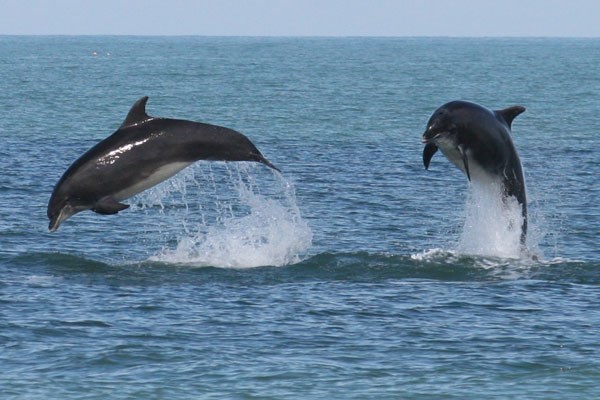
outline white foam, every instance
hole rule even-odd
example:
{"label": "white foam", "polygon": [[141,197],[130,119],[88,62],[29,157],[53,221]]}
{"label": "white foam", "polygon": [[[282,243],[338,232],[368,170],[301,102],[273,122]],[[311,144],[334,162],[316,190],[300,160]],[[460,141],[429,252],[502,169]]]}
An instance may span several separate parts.
{"label": "white foam", "polygon": [[[246,165],[226,166],[226,173],[220,175],[205,163],[199,168],[191,169],[173,178],[171,183],[157,188],[146,195],[142,203],[148,205],[160,205],[161,211],[168,219],[170,225],[160,227],[165,241],[175,240],[175,247],[167,245],[149,260],[169,263],[186,264],[196,266],[210,266],[240,268],[263,266],[281,266],[298,262],[312,243],[312,230],[302,218],[297,204],[293,185],[278,173],[260,173],[260,184],[256,184],[254,176],[262,165]],[[176,210],[169,210],[166,202],[174,199],[185,205]],[[261,188],[269,194],[261,194]],[[179,230],[173,233],[173,227]]]}
{"label": "white foam", "polygon": [[411,254],[410,257],[412,260],[419,261],[434,261],[439,259],[443,259],[447,258],[451,256],[456,256],[456,251],[450,251],[439,248],[432,248],[434,249],[425,250],[421,252],[415,254]]}
{"label": "white foam", "polygon": [[26,283],[32,286],[39,287],[54,287],[57,283],[61,281],[61,278],[55,276],[49,275],[31,275],[26,278]]}

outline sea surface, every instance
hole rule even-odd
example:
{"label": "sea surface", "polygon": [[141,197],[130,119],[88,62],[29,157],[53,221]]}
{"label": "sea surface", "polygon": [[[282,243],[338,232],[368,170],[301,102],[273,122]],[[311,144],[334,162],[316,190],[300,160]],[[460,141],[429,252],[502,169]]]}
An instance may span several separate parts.
{"label": "sea surface", "polygon": [[[309,38],[111,37],[0,37],[0,385],[1,399],[600,399],[600,119],[600,39]],[[198,162],[164,183],[127,201],[131,208],[107,217],[88,211],[76,215],[49,234],[46,206],[55,184],[74,159],[119,128],[133,102],[147,95],[149,115],[194,120],[230,127],[247,135],[282,174],[255,163]],[[513,122],[513,138],[525,170],[530,214],[527,252],[522,250],[499,216],[511,210],[481,194],[442,154],[435,154],[428,171],[423,168],[421,135],[432,112],[442,104],[457,99],[473,101],[495,110],[519,104],[528,109]]]}

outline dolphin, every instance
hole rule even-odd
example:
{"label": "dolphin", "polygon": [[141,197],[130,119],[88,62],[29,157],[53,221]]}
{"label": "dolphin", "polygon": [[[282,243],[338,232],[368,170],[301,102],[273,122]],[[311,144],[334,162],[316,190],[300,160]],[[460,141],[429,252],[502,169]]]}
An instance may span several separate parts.
{"label": "dolphin", "polygon": [[487,181],[501,181],[504,199],[512,196],[516,198],[521,207],[523,220],[521,228],[520,244],[525,245],[527,230],[527,207],[525,182],[521,162],[511,137],[511,125],[515,117],[526,111],[524,106],[514,106],[499,110],[493,111],[474,103],[463,101],[452,101],[438,108],[430,118],[422,138],[424,144],[423,159],[424,167],[428,169],[431,159],[439,148],[445,156],[467,176],[468,180]]}
{"label": "dolphin", "polygon": [[49,229],[52,233],[66,220],[75,214],[88,209],[102,215],[115,214],[130,206],[121,202],[171,177],[189,165],[199,160],[226,161],[252,161],[262,163],[273,169],[280,170],[269,162],[246,136],[229,128],[203,123],[184,120],[152,117],[147,114],[145,108],[149,97],[145,96],[134,103],[124,121],[112,135],[98,143],[79,158],[68,168],[55,186],[48,204],[47,215],[50,220]]}

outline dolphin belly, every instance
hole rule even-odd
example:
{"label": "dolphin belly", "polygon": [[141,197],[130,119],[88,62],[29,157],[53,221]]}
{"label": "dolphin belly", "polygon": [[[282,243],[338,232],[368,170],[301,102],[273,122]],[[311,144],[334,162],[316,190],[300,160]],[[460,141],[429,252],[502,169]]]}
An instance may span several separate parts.
{"label": "dolphin belly", "polygon": [[467,171],[463,157],[459,149],[454,141],[446,139],[436,141],[436,144],[447,159],[458,168],[466,175],[468,176],[469,180],[486,181],[496,181],[500,179],[500,177],[492,173],[481,165],[475,158],[472,149],[468,148],[465,149],[465,153],[468,164],[468,171]]}
{"label": "dolphin belly", "polygon": [[136,181],[130,186],[128,186],[117,192],[113,196],[116,201],[123,201],[168,179],[193,163],[189,162],[174,162],[162,166],[158,168],[144,178]]}
{"label": "dolphin belly", "polygon": [[466,173],[462,157],[455,142],[446,138],[443,138],[435,142],[435,143],[449,161],[465,173]]}

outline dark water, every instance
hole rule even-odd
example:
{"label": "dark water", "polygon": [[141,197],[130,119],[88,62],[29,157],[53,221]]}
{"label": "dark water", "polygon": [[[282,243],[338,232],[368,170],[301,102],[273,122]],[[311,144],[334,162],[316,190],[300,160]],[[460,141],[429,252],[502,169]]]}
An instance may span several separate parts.
{"label": "dark water", "polygon": [[[0,395],[8,399],[87,398],[274,398],[486,398],[575,399],[599,397],[600,226],[597,106],[600,102],[600,40],[545,39],[337,39],[55,37],[0,37],[0,171]],[[72,161],[119,126],[134,100],[148,94],[150,115],[200,120],[234,128],[246,134],[284,172],[281,176],[260,165],[201,162],[166,183],[129,201],[132,208],[112,217],[85,212],[72,217],[53,234],[47,233],[46,205],[54,184]],[[494,109],[522,103],[528,110],[513,122],[514,137],[527,178],[530,215],[529,249],[537,258],[519,254],[508,233],[497,229],[490,204],[471,192],[464,177],[441,154],[434,157],[429,172],[422,169],[420,136],[433,109],[452,99],[472,100]]]}

